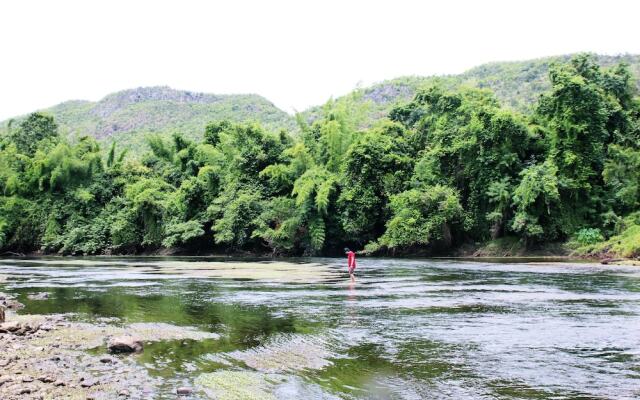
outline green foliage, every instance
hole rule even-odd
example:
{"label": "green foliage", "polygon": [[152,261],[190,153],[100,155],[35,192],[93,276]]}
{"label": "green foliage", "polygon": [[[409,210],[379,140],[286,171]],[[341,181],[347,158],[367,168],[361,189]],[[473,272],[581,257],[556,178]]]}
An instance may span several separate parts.
{"label": "green foliage", "polygon": [[[475,88],[488,89],[493,92],[502,105],[508,109],[531,114],[540,96],[551,88],[549,69],[552,64],[565,63],[571,59],[572,55],[565,55],[524,61],[488,63],[471,69],[459,75],[437,76],[433,77],[407,76],[384,81],[365,88],[360,88],[345,96],[353,101],[365,104],[367,109],[363,122],[365,126],[371,126],[377,121],[388,116],[398,106],[411,101],[421,90],[434,86],[440,86],[449,91],[457,91],[463,88]],[[616,56],[594,55],[593,57],[601,67],[615,67],[621,63],[627,64],[631,76],[640,77],[640,55],[624,55]],[[322,112],[322,107],[318,106],[305,111],[299,116],[302,121],[315,121]],[[344,98],[337,98],[338,103]]]}
{"label": "green foliage", "polygon": [[585,243],[574,251],[581,255],[604,255],[640,258],[640,212],[635,212],[620,221],[617,228],[618,233],[612,236],[607,240],[592,241]]}
{"label": "green foliage", "polygon": [[[189,139],[201,139],[206,126],[213,119],[235,123],[251,123],[256,122],[274,131],[281,129],[295,130],[297,126],[293,117],[276,107],[269,100],[257,95],[216,95],[175,90],[167,87],[145,87],[113,93],[97,102],[81,101],[71,101],[59,104],[45,111],[54,117],[60,127],[60,134],[66,138],[72,138],[88,135],[100,140],[115,141],[124,148],[131,149],[133,153],[139,154],[147,150],[146,136],[151,133],[168,138],[175,132],[185,132]],[[0,123],[0,131],[4,124],[6,130],[6,123]]]}
{"label": "green foliage", "polygon": [[170,247],[178,245],[184,245],[193,239],[201,236],[205,233],[200,223],[195,220],[190,220],[190,221],[169,225],[166,229],[165,237],[162,243],[164,247]]}
{"label": "green foliage", "polygon": [[[366,89],[328,103],[310,120],[298,114],[299,132],[271,132],[254,123],[240,124],[222,118],[198,129],[148,131],[145,154],[121,152],[115,140],[104,151],[94,138],[58,136],[53,118],[35,113],[14,126],[0,140],[0,251],[40,251],[67,254],[106,254],[152,251],[165,246],[201,253],[243,251],[290,255],[338,254],[344,246],[372,251],[445,251],[462,243],[492,240],[496,252],[520,251],[533,243],[570,240],[583,252],[637,255],[640,196],[640,106],[630,68],[622,64],[603,70],[592,56],[581,55],[566,63],[537,65],[527,72],[493,66],[475,72],[489,79],[501,71],[515,75],[529,73],[533,85],[541,70],[549,71],[548,90],[527,116],[505,108],[490,91],[473,88],[456,89],[451,77],[418,89],[411,79],[397,81],[400,93],[390,86],[379,92]],[[98,109],[107,116],[128,109],[144,110],[150,101],[214,104],[206,95],[140,89],[141,101],[132,105],[128,96],[111,96]],[[92,104],[67,104],[69,114],[72,109],[94,110]],[[395,98],[416,94],[405,104],[395,104]],[[382,107],[389,112],[390,119],[380,119]]]}
{"label": "green foliage", "polygon": [[609,146],[609,158],[606,160],[603,175],[604,181],[611,193],[618,202],[619,206],[622,211],[630,211],[636,209],[640,206],[640,150],[636,150],[624,146],[613,144]]}
{"label": "green foliage", "polygon": [[215,221],[213,226],[214,238],[215,243],[228,245],[232,248],[240,248],[247,243],[256,227],[255,219],[262,213],[262,204],[260,194],[255,191],[247,189],[243,189],[234,193],[230,192],[226,192],[211,205],[208,211],[210,215]]}
{"label": "green foliage", "polygon": [[386,231],[379,241],[380,245],[390,248],[406,248],[419,245],[426,245],[440,239],[447,245],[451,245],[452,235],[451,229],[454,224],[464,225],[465,215],[457,193],[454,189],[444,186],[438,185],[426,187],[422,190],[412,189],[393,196],[390,203],[390,207],[392,211],[392,217],[388,222]]}
{"label": "green foliage", "polygon": [[295,251],[296,247],[300,246],[300,239],[302,235],[303,220],[304,216],[296,206],[294,199],[286,197],[275,197],[265,204],[262,212],[256,220],[257,226],[252,235],[253,237],[263,239],[266,245],[273,250],[274,253],[283,253]]}
{"label": "green foliage", "polygon": [[163,230],[163,218],[169,193],[173,190],[172,186],[160,179],[154,178],[143,178],[125,188],[125,197],[130,203],[135,213],[138,220],[142,222],[143,230],[143,240],[142,244],[155,245],[159,245],[162,240]]}
{"label": "green foliage", "polygon": [[501,232],[509,213],[506,207],[508,200],[503,199],[496,204],[495,194],[488,190],[502,181],[504,185],[511,180],[515,180],[527,161],[535,157],[539,146],[537,139],[529,130],[522,119],[516,114],[500,109],[491,94],[484,91],[468,90],[458,93],[448,93],[436,86],[418,94],[413,102],[394,110],[392,117],[410,129],[409,140],[414,149],[417,160],[412,180],[415,185],[445,185],[457,189],[461,203],[471,218],[471,228],[476,236],[482,238],[491,233],[494,238]]}
{"label": "green foliage", "polygon": [[39,145],[51,143],[55,141],[58,136],[58,127],[52,116],[37,112],[31,114],[19,124],[19,128],[10,133],[10,139],[16,146],[19,152],[26,155],[33,155]]}
{"label": "green foliage", "polygon": [[38,248],[44,229],[43,223],[46,219],[43,211],[36,202],[15,196],[9,197],[0,197],[0,225],[3,248],[10,249],[20,252],[32,251]]}
{"label": "green foliage", "polygon": [[546,237],[552,239],[556,238],[558,234],[563,228],[556,223],[553,217],[560,206],[560,196],[558,190],[558,169],[550,159],[543,163],[534,165],[525,169],[520,173],[521,177],[519,185],[515,188],[513,196],[513,203],[515,207],[515,215],[511,227],[513,231],[520,234],[527,239],[537,239]]}
{"label": "green foliage", "polygon": [[581,245],[588,245],[597,243],[603,241],[604,237],[601,232],[599,228],[584,228],[577,231],[575,235],[575,240]]}
{"label": "green foliage", "polygon": [[504,223],[509,219],[512,194],[512,188],[509,176],[497,181],[490,183],[486,193],[489,202],[494,206],[493,210],[486,215],[487,220],[493,223],[491,230],[492,239],[495,239],[503,233]]}
{"label": "green foliage", "polygon": [[408,145],[404,137],[406,133],[403,127],[399,124],[387,122],[359,136],[347,152],[343,170],[344,174],[344,187],[338,199],[338,206],[342,228],[345,233],[359,238],[364,242],[374,240],[384,232],[384,225],[388,216],[387,207],[390,196],[407,189],[407,182],[411,174],[414,162]]}

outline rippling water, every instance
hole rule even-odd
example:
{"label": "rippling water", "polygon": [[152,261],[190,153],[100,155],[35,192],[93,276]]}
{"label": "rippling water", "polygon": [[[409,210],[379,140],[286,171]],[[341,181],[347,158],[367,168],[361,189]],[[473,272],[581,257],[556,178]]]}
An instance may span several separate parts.
{"label": "rippling water", "polygon": [[[116,317],[122,322],[163,322],[197,327],[222,334],[219,340],[160,342],[147,346],[138,361],[154,374],[164,378],[168,399],[176,385],[191,384],[204,373],[216,380],[224,371],[246,371],[283,378],[268,389],[275,398],[294,399],[372,398],[377,399],[469,398],[504,399],[625,399],[640,398],[640,270],[632,267],[607,267],[585,264],[549,263],[507,263],[382,259],[359,259],[357,284],[349,284],[343,260],[333,259],[294,260],[299,264],[280,263],[252,265],[238,261],[210,264],[204,259],[71,259],[0,260],[0,290],[15,294],[27,306],[21,313],[73,313],[78,319],[89,320],[99,317]],[[47,291],[52,297],[43,301],[28,300],[26,294]],[[241,271],[260,268],[260,280],[251,279]],[[272,277],[264,267],[281,270]]]}

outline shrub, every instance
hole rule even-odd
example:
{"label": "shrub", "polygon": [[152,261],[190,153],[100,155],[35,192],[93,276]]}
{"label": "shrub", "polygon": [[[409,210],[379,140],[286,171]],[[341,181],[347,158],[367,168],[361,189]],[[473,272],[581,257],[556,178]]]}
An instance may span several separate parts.
{"label": "shrub", "polygon": [[604,240],[604,238],[599,228],[583,228],[576,232],[576,240],[579,244],[583,246],[588,245],[595,244]]}

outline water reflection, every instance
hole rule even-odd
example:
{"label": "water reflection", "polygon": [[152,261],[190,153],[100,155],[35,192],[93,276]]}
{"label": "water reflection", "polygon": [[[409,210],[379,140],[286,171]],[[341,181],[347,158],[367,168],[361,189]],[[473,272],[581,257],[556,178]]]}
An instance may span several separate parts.
{"label": "water reflection", "polygon": [[[225,370],[260,371],[265,365],[298,363],[297,367],[286,369],[286,380],[273,391],[283,398],[459,398],[640,398],[640,272],[635,268],[545,263],[525,264],[437,260],[360,260],[358,282],[350,283],[343,272],[342,260],[315,259],[303,276],[314,278],[314,266],[321,266],[323,279],[297,280],[271,279],[263,270],[261,281],[193,275],[194,268],[187,274],[171,266],[175,259],[138,259],[59,261],[30,261],[0,260],[1,290],[15,293],[27,306],[22,313],[73,313],[78,319],[115,318],[122,324],[133,322],[161,322],[196,327],[221,334],[220,340],[159,342],[147,347],[138,360],[155,374],[164,378],[168,389],[192,382],[199,374]],[[45,301],[28,300],[27,294],[46,291],[51,297]],[[287,274],[296,274],[306,260],[300,260]],[[299,358],[307,352],[315,357]]]}

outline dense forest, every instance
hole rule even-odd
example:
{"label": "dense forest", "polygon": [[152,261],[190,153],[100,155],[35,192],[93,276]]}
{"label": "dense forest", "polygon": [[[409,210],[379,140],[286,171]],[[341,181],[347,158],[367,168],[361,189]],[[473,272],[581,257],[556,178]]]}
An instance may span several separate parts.
{"label": "dense forest", "polygon": [[370,124],[362,123],[370,114],[361,103],[344,99],[327,103],[312,123],[298,117],[299,130],[270,132],[256,124],[242,124],[221,120],[207,124],[202,141],[194,141],[189,133],[175,133],[170,140],[163,136],[146,136],[149,152],[129,155],[114,143],[103,150],[93,137],[69,139],[59,133],[54,117],[38,112],[8,127],[0,142],[0,252],[41,252],[69,254],[111,254],[149,252],[170,248],[196,254],[249,252],[282,255],[337,254],[345,245],[374,254],[448,253],[464,244],[516,239],[526,248],[561,242],[579,253],[613,254],[631,257],[640,256],[640,103],[634,78],[625,63],[602,69],[590,55],[580,55],[565,63],[553,63],[549,68],[550,89],[538,98],[532,112],[524,114],[502,105],[490,90],[475,88],[450,89],[436,84],[418,92],[411,101],[394,107],[387,117]]}

